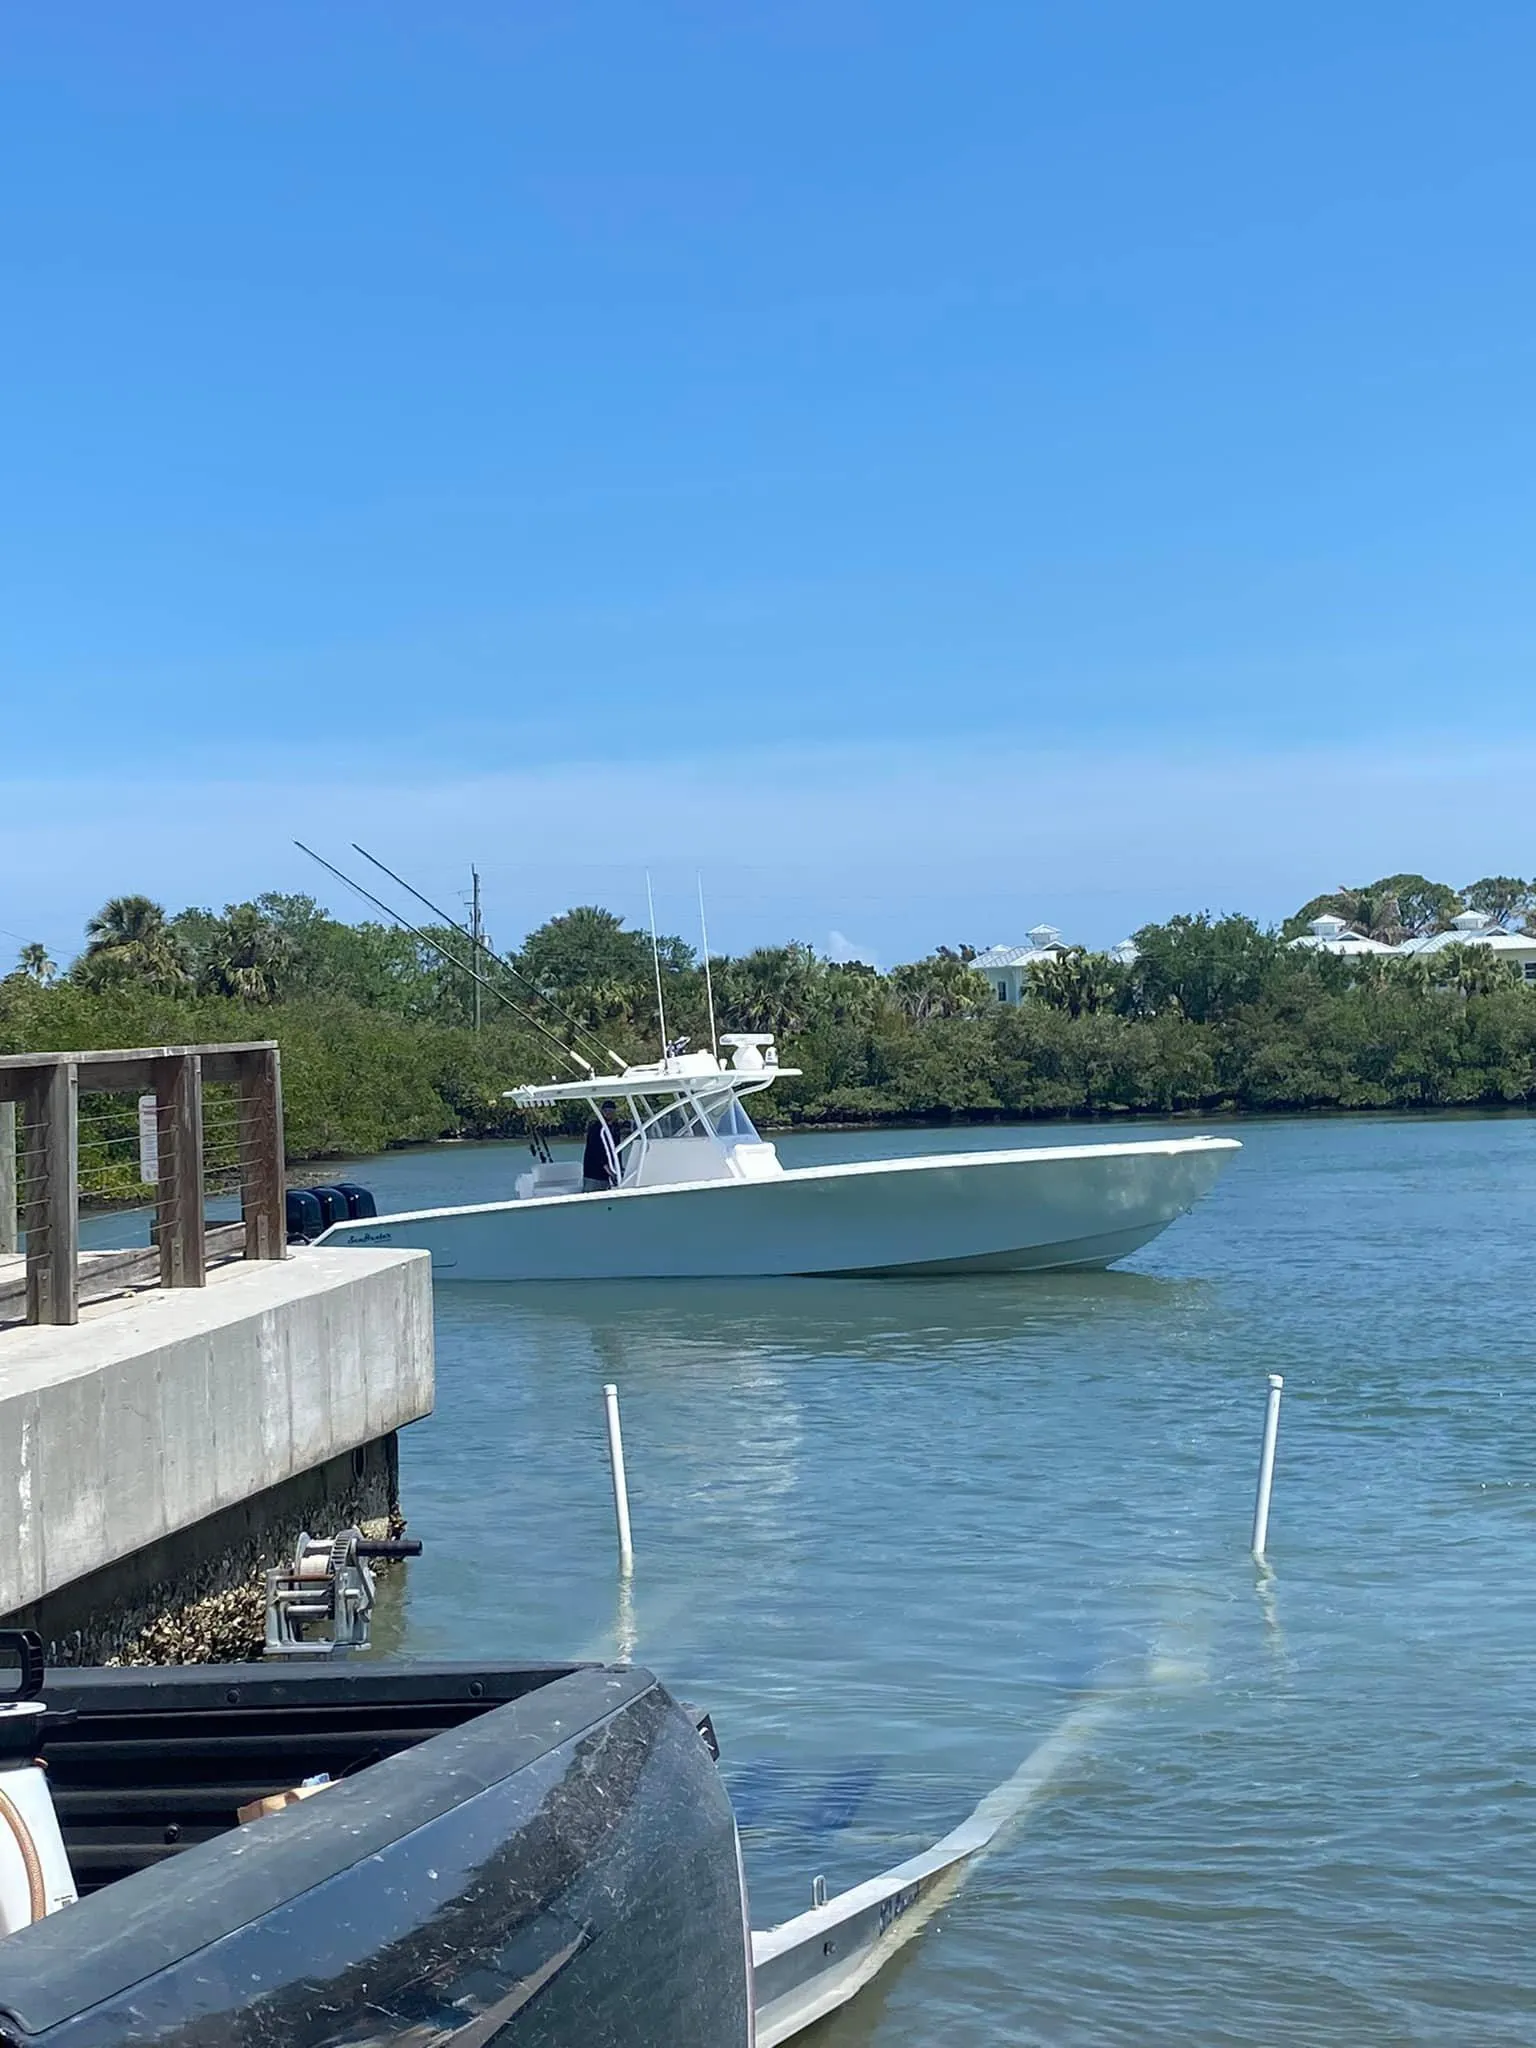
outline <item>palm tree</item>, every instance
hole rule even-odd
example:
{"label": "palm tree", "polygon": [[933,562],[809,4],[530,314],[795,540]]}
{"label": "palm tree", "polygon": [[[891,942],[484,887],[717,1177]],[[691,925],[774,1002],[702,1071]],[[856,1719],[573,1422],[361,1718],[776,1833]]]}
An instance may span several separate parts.
{"label": "palm tree", "polygon": [[620,978],[600,978],[586,982],[565,991],[564,1007],[590,1028],[599,1030],[633,1025],[637,1016],[645,1010],[648,998],[654,1008],[654,999],[646,983]]}
{"label": "palm tree", "polygon": [[844,962],[828,966],[822,986],[820,1009],[827,1021],[866,1033],[891,1009],[892,995],[890,983],[878,970],[861,964]]}
{"label": "palm tree", "polygon": [[277,995],[284,977],[292,963],[292,945],[284,933],[252,903],[228,905],[212,931],[204,973],[214,992],[256,1003],[270,1003]]}
{"label": "palm tree", "polygon": [[1391,988],[1422,997],[1435,983],[1434,956],[1416,954],[1408,956],[1366,956],[1351,963],[1352,979],[1386,988]]}
{"label": "palm tree", "polygon": [[23,946],[18,956],[18,968],[23,974],[45,987],[56,977],[57,968],[42,944],[33,942]]}
{"label": "palm tree", "polygon": [[88,922],[83,967],[87,979],[136,981],[153,988],[172,989],[183,987],[189,977],[175,934],[170,930],[163,907],[143,895],[129,895],[109,900]]}
{"label": "palm tree", "polygon": [[1091,953],[1081,946],[1065,948],[1049,960],[1032,962],[1029,972],[1030,991],[1040,1000],[1075,1017],[1109,1009],[1116,1003],[1124,983],[1124,971],[1106,955]]}
{"label": "palm tree", "polygon": [[1356,889],[1342,888],[1338,891],[1339,911],[1351,926],[1368,937],[1386,944],[1400,944],[1409,935],[1395,894],[1376,885]]}
{"label": "palm tree", "polygon": [[917,1024],[939,1019],[980,1016],[992,1008],[994,999],[990,982],[963,958],[943,950],[928,959],[895,967],[889,978],[898,1007]]}
{"label": "palm tree", "polygon": [[1511,968],[1485,945],[1450,945],[1432,958],[1432,978],[1438,986],[1456,989],[1464,998],[1488,994],[1513,984]]}
{"label": "palm tree", "polygon": [[716,996],[721,1011],[733,1028],[790,1037],[807,1028],[827,969],[809,946],[794,942],[784,946],[760,948],[730,963],[728,972],[716,981]]}
{"label": "palm tree", "polygon": [[[1339,915],[1357,932],[1387,944],[1398,944],[1406,939],[1444,929],[1464,902],[1450,886],[1414,873],[1405,872],[1384,877],[1362,887],[1343,886],[1309,902],[1283,925],[1282,938],[1300,936],[1312,919],[1324,914]],[[1498,877],[1492,881],[1502,887]]]}
{"label": "palm tree", "polygon": [[1291,938],[1304,933],[1313,919],[1323,915],[1334,915],[1342,918],[1351,931],[1389,945],[1397,945],[1412,934],[1397,895],[1388,884],[1376,883],[1362,887],[1342,885],[1333,891],[1313,898],[1288,920],[1282,928],[1282,937]]}

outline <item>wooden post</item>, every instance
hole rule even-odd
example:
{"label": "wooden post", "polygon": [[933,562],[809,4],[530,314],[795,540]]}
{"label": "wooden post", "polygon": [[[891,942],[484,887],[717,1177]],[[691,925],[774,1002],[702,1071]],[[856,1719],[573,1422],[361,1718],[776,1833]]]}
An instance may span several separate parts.
{"label": "wooden post", "polygon": [[206,1285],[206,1235],[204,1213],[201,1061],[191,1052],[154,1062],[159,1138],[159,1180],[157,1190],[157,1231],[162,1285],[168,1288],[196,1288]]}
{"label": "wooden post", "polygon": [[240,1173],[246,1259],[282,1260],[286,1255],[285,1161],[279,1053],[276,1048],[240,1055]]}
{"label": "wooden post", "polygon": [[13,1254],[18,1250],[16,1153],[16,1106],[13,1100],[0,1102],[0,1255]]}
{"label": "wooden post", "polygon": [[23,1223],[27,1236],[27,1320],[33,1324],[72,1325],[78,1322],[78,1073],[73,1061],[61,1060],[37,1073],[27,1093],[26,1134],[31,1173],[26,1188]]}

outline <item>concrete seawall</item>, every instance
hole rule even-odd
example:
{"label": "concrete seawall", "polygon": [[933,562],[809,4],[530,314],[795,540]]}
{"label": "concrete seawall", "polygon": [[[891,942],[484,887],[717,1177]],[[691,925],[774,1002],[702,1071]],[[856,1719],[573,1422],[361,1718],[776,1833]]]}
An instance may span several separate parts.
{"label": "concrete seawall", "polygon": [[304,1249],[284,1261],[242,1262],[213,1270],[205,1288],[149,1291],[85,1310],[78,1325],[0,1331],[0,1615],[39,1627],[58,1655],[86,1662],[133,1651],[145,1629],[162,1629],[162,1654],[228,1654],[230,1643],[209,1620],[209,1604],[240,1590],[239,1638],[249,1638],[251,1589],[263,1564],[277,1563],[302,1525],[319,1534],[352,1521],[397,1521],[395,1431],[432,1409],[433,1359],[430,1260],[421,1252]]}

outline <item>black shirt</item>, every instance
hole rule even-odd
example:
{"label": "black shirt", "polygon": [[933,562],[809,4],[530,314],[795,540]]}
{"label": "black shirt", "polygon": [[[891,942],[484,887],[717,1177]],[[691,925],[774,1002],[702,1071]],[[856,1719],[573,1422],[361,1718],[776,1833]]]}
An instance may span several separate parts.
{"label": "black shirt", "polygon": [[586,1134],[583,1158],[583,1179],[601,1181],[611,1186],[616,1185],[619,1177],[617,1167],[616,1138],[606,1120],[599,1116],[592,1121]]}

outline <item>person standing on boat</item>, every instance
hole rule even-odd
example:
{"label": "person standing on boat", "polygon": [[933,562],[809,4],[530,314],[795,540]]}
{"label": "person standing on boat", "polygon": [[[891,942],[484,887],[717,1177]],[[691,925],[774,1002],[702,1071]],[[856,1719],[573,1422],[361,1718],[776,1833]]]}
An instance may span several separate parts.
{"label": "person standing on boat", "polygon": [[610,1099],[602,1103],[586,1134],[583,1159],[583,1192],[598,1192],[610,1190],[620,1183],[620,1169],[614,1123],[617,1117],[617,1103]]}

